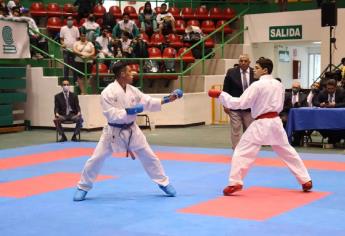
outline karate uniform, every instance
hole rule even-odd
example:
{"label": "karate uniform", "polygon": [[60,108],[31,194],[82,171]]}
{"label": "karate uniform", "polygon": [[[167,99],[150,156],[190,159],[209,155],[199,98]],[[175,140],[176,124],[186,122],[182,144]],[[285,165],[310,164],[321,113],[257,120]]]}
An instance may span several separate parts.
{"label": "karate uniform", "polygon": [[[128,115],[125,109],[132,107],[140,103],[144,105],[144,110],[151,111],[161,111],[161,100],[149,96],[143,93],[133,86],[127,84],[125,92],[119,83],[115,80],[114,82],[107,86],[101,94],[101,105],[108,124],[104,127],[102,135],[92,156],[86,163],[81,175],[81,179],[78,184],[78,188],[86,191],[90,190],[107,156],[111,156],[112,152],[125,152],[128,150],[134,154],[134,156],[140,160],[146,172],[154,182],[162,186],[167,186],[169,183],[169,178],[165,175],[164,170],[158,157],[154,154],[141,130],[135,123],[127,129],[123,129],[111,126],[109,124],[129,124],[136,121],[136,115]],[[131,129],[132,135],[129,134]],[[128,144],[129,138],[131,143]]]}
{"label": "karate uniform", "polygon": [[[267,118],[254,120],[242,136],[240,142],[235,148],[232,160],[232,166],[229,177],[229,185],[243,185],[243,179],[254,162],[259,151],[262,145],[271,145],[272,148],[287,165],[290,170],[296,177],[301,185],[311,180],[307,170],[295,149],[289,144],[286,132],[285,131],[281,120],[278,116],[273,118]],[[270,112],[277,112],[278,114],[282,111],[284,103],[284,89],[281,83],[273,78],[272,75],[265,75],[260,77],[260,80],[248,87],[240,97],[233,97],[223,91],[219,97],[220,102],[227,108],[236,109],[246,109],[250,108],[252,117],[256,118],[261,115]]]}

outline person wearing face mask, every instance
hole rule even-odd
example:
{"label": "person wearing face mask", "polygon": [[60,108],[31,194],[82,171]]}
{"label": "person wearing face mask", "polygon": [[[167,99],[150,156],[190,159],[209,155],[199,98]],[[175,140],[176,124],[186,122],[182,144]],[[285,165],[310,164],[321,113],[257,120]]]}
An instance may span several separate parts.
{"label": "person wearing face mask", "polygon": [[92,14],[91,13],[88,17],[87,21],[83,23],[82,28],[81,26],[81,31],[85,34],[89,42],[94,42],[97,37],[101,35],[100,34],[101,30],[99,25],[96,21],[95,23],[95,16]]}
{"label": "person wearing face mask", "polygon": [[314,82],[311,87],[311,89],[307,97],[308,108],[309,107],[315,107],[318,102],[318,95],[320,91],[320,83],[316,82]]}
{"label": "person wearing face mask", "polygon": [[76,127],[75,127],[73,135],[71,139],[73,141],[77,141],[77,136],[79,133],[82,126],[82,122],[81,111],[78,98],[74,93],[69,91],[69,87],[70,85],[68,80],[62,80],[62,89],[63,91],[55,95],[54,100],[55,105],[54,108],[54,112],[55,116],[54,123],[58,132],[61,136],[60,142],[64,142],[67,141],[67,138],[62,127],[61,123],[65,121],[72,121],[76,123]]}
{"label": "person wearing face mask", "polygon": [[[286,127],[288,116],[289,110],[292,108],[306,107],[308,106],[307,99],[307,95],[301,92],[301,88],[300,83],[299,81],[294,81],[292,85],[292,89],[291,92],[285,92],[285,96],[284,105],[283,111],[279,114],[281,119],[282,119],[283,125],[285,127]],[[295,131],[292,138],[292,145],[295,146],[300,146],[305,131]]]}
{"label": "person wearing face mask", "polygon": [[164,35],[167,35],[176,31],[175,28],[175,20],[173,16],[170,12],[167,11],[167,4],[165,3],[164,2],[161,6],[161,11],[157,16],[157,21],[159,28],[159,32]]}
{"label": "person wearing face mask", "polygon": [[[74,43],[78,41],[80,36],[79,31],[77,27],[73,25],[73,19],[70,15],[67,19],[67,25],[61,27],[60,34],[60,43],[62,44],[63,52],[63,58],[65,63],[69,65],[74,66],[75,55],[74,55],[73,51],[73,47]],[[68,67],[64,65],[64,79],[68,81],[69,73],[69,69]],[[75,71],[73,71],[73,81],[75,82],[77,79],[77,75]]]}
{"label": "person wearing face mask", "polygon": [[130,33],[130,38],[134,38],[138,36],[139,34],[139,30],[134,21],[130,20],[129,15],[128,13],[123,13],[123,19],[117,23],[114,27],[112,31],[112,34],[114,38],[121,38],[122,32],[126,31],[126,32]]}

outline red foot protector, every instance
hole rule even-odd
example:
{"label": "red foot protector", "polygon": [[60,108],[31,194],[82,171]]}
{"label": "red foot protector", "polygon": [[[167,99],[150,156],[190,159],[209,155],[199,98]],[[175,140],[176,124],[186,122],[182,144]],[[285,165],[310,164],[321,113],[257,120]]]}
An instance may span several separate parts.
{"label": "red foot protector", "polygon": [[263,221],[278,215],[320,199],[330,194],[327,192],[312,192],[306,193],[301,191],[288,189],[265,188],[261,187],[251,187],[235,194],[232,196],[224,196],[188,207],[178,210],[181,213],[185,213],[232,218]]}
{"label": "red foot protector", "polygon": [[[52,174],[40,176],[9,182],[4,183],[0,183],[0,197],[11,197],[22,198],[40,194],[48,192],[60,190],[72,187],[75,187],[80,178],[80,173],[56,173]],[[115,178],[112,176],[99,175],[96,181],[100,181],[112,178]]]}

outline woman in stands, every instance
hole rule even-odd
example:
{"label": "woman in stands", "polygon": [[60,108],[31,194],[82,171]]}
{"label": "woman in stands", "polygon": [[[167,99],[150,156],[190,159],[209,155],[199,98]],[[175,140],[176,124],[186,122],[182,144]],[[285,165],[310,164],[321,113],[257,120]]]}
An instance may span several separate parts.
{"label": "woman in stands", "polygon": [[152,10],[150,2],[146,2],[144,6],[144,9],[142,13],[140,13],[139,18],[141,29],[140,27],[141,32],[145,32],[149,37],[153,36],[151,35],[158,30],[157,28],[156,13]]}

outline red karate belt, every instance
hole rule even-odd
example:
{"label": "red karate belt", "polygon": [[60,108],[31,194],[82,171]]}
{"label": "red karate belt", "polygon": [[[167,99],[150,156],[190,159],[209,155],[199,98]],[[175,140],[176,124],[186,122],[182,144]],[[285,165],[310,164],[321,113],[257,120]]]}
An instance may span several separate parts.
{"label": "red karate belt", "polygon": [[273,118],[278,117],[278,113],[276,112],[269,112],[262,114],[255,118],[255,120],[257,120],[267,118]]}

